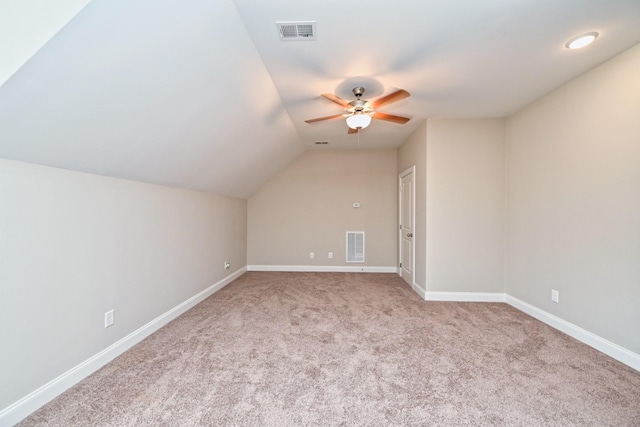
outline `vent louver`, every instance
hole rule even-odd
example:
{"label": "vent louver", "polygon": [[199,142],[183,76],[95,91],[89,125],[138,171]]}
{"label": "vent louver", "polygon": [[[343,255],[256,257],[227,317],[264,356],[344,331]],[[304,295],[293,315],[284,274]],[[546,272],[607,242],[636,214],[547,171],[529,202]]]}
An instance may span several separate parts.
{"label": "vent louver", "polygon": [[363,263],[365,259],[364,254],[364,232],[346,232],[347,243],[347,256],[346,263]]}
{"label": "vent louver", "polygon": [[316,22],[314,21],[286,22],[280,21],[275,23],[278,27],[279,35],[281,40],[306,40],[308,41],[316,39]]}

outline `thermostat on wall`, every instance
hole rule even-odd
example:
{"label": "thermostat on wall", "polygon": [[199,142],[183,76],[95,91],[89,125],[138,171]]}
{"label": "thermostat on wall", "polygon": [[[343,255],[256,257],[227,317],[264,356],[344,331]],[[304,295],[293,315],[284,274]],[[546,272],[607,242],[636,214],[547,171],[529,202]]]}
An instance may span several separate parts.
{"label": "thermostat on wall", "polygon": [[353,208],[358,208],[360,207],[360,203],[353,203]]}

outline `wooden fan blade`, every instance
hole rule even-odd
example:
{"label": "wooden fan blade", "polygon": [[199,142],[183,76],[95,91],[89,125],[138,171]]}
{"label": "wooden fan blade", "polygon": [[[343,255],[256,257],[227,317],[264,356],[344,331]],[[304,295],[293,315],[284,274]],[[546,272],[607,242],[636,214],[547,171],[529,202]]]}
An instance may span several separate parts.
{"label": "wooden fan blade", "polygon": [[374,101],[372,101],[372,108],[377,109],[385,105],[395,102],[399,101],[410,96],[410,93],[402,89],[400,89],[392,93]]}
{"label": "wooden fan blade", "polygon": [[343,114],[338,114],[330,116],[329,116],[312,119],[305,120],[306,123],[312,123],[320,121],[333,119],[338,118],[342,118],[343,116]]}
{"label": "wooden fan blade", "polygon": [[337,104],[346,109],[350,108],[351,106],[348,102],[344,100],[333,94],[325,93],[326,94],[321,94],[321,96]]}
{"label": "wooden fan blade", "polygon": [[379,112],[375,112],[372,117],[376,119],[378,119],[393,122],[399,124],[404,124],[410,120],[410,119],[405,117],[393,115],[388,114]]}
{"label": "wooden fan blade", "polygon": [[351,134],[358,133],[358,129],[354,129],[349,127],[348,130],[348,134]]}

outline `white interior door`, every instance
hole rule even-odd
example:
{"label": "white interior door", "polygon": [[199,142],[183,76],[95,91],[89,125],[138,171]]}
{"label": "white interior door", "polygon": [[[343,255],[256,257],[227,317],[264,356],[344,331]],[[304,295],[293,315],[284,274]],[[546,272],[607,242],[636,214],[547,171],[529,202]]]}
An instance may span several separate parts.
{"label": "white interior door", "polygon": [[415,178],[414,167],[399,175],[399,210],[400,226],[399,249],[400,275],[409,285],[413,286],[414,280],[414,217],[415,195]]}

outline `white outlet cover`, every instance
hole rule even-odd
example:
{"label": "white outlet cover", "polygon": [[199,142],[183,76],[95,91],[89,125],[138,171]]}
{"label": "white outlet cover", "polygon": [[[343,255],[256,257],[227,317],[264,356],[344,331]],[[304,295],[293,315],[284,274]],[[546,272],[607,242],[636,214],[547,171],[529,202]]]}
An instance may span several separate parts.
{"label": "white outlet cover", "polygon": [[105,328],[107,328],[113,325],[114,323],[114,310],[109,310],[111,311],[106,312],[104,316]]}

